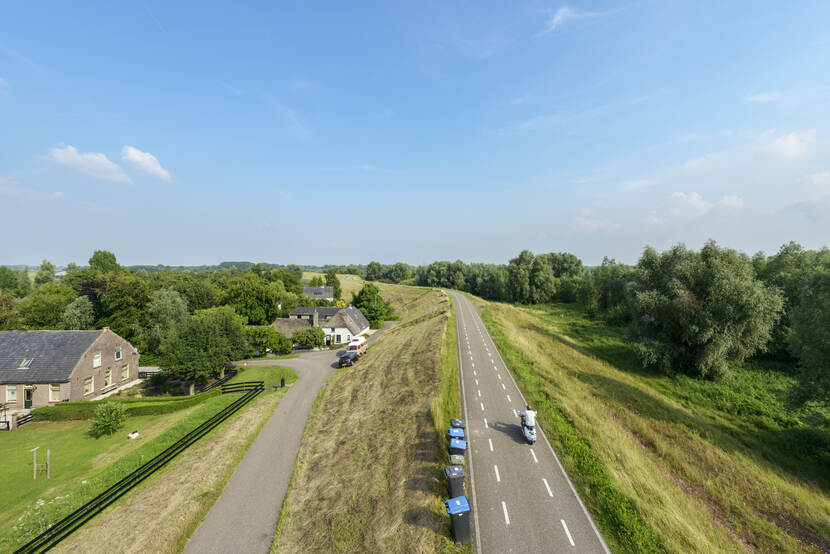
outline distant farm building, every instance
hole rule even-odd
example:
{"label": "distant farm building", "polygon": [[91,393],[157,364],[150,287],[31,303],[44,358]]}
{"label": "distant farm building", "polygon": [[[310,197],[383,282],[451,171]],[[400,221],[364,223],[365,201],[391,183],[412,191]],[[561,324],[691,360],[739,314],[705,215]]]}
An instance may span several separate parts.
{"label": "distant farm building", "polygon": [[334,288],[330,286],[315,286],[313,287],[303,287],[303,294],[313,299],[334,300]]}
{"label": "distant farm building", "polygon": [[354,306],[344,308],[340,307],[299,307],[289,313],[289,317],[278,319],[271,324],[290,339],[297,330],[313,327],[320,327],[326,333],[326,345],[342,344],[350,342],[352,338],[366,333],[370,327],[369,322],[362,312]]}

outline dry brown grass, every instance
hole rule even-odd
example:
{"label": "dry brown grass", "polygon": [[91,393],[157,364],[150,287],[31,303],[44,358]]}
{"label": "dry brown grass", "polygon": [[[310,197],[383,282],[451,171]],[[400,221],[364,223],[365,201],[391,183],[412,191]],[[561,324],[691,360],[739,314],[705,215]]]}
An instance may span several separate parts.
{"label": "dry brown grass", "polygon": [[[439,393],[441,376],[440,355],[449,306],[448,300],[437,293],[411,287],[381,285],[384,296],[403,311],[399,328],[387,332],[354,368],[335,373],[318,398],[301,446],[292,486],[284,505],[280,528],[274,549],[278,552],[318,551],[333,552],[431,552],[453,548],[448,537],[448,519],[443,511],[442,496],[444,485],[438,478],[438,439],[429,408]],[[423,315],[440,310],[441,316],[426,318],[409,326]]]}
{"label": "dry brown grass", "polygon": [[[744,551],[780,552],[821,551],[830,535],[830,499],[817,488],[786,476],[755,458],[710,421],[613,366],[587,355],[554,327],[520,308],[496,303],[488,304],[493,320],[539,376],[543,399],[558,409],[574,425],[605,465],[615,485],[633,500],[638,510],[664,542],[665,549],[674,552],[721,552]],[[562,456],[567,466],[568,452]]]}
{"label": "dry brown grass", "polygon": [[247,408],[181,454],[163,470],[139,486],[58,545],[56,552],[110,553],[177,552],[181,551],[189,536],[217,499],[250,445],[277,405],[284,392],[280,390],[261,397]]}

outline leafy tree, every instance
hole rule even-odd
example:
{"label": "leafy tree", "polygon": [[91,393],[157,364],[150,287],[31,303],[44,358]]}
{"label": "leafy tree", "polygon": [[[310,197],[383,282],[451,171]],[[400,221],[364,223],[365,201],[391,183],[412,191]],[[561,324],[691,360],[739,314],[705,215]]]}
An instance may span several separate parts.
{"label": "leafy tree", "polygon": [[206,379],[217,370],[223,375],[225,364],[243,356],[247,347],[243,321],[229,305],[196,312],[182,325],[164,338],[162,342],[160,366],[184,379],[189,383],[191,396],[195,391],[195,383]]}
{"label": "leafy tree", "polygon": [[277,354],[289,354],[292,350],[292,342],[274,327],[268,326],[259,326],[255,327],[249,327],[245,329],[246,338],[250,346],[249,353],[253,355],[257,351],[264,355],[268,349]]}
{"label": "leafy tree", "polygon": [[75,293],[69,286],[59,283],[47,283],[42,286],[17,303],[18,314],[25,328],[30,329],[58,329],[61,325],[61,317],[66,307],[75,297]]}
{"label": "leafy tree", "polygon": [[260,277],[249,274],[231,281],[224,296],[224,303],[233,307],[237,313],[247,318],[248,323],[255,325],[266,325],[272,323],[276,318],[279,312],[280,296],[280,290]]}
{"label": "leafy tree", "polygon": [[95,250],[89,261],[89,265],[93,270],[105,273],[116,272],[120,267],[114,254],[108,251],[102,250]]}
{"label": "leafy tree", "polygon": [[545,256],[550,264],[556,278],[560,279],[578,277],[582,275],[583,267],[582,261],[576,256],[570,253],[552,253]]}
{"label": "leafy tree", "polygon": [[172,331],[183,324],[188,318],[187,303],[178,292],[170,288],[164,288],[152,293],[147,310],[145,331],[144,333],[146,350],[157,353],[163,339]]}
{"label": "leafy tree", "polygon": [[38,287],[46,283],[53,282],[55,279],[55,265],[45,259],[41,263],[38,271],[34,279],[35,286]]}
{"label": "leafy tree", "polygon": [[63,329],[72,330],[86,330],[92,328],[94,321],[94,312],[92,304],[88,297],[84,296],[79,296],[64,309],[61,319]]}
{"label": "leafy tree", "polygon": [[133,338],[141,332],[141,323],[143,322],[150,294],[149,286],[146,281],[125,268],[116,273],[106,276],[104,282],[104,290],[100,293],[101,313],[101,324],[109,326],[112,330],[128,340]]}
{"label": "leafy tree", "polygon": [[76,273],[80,271],[81,269],[76,263],[72,262],[70,262],[67,266],[65,272],[66,270],[67,275],[71,275]]}
{"label": "leafy tree", "polygon": [[301,347],[307,348],[316,347],[322,347],[325,343],[325,333],[320,327],[312,327],[310,328],[302,329],[294,333],[292,338],[293,342]]}
{"label": "leafy tree", "polygon": [[126,418],[126,412],[123,405],[116,401],[107,401],[96,407],[94,417],[91,421],[89,433],[93,436],[98,437],[105,434],[109,435],[113,434],[122,427]]}
{"label": "leafy tree", "polygon": [[792,352],[799,361],[800,374],[799,379],[800,383],[795,392],[795,399],[802,403],[808,400],[830,401],[830,337],[830,275],[829,271],[819,271],[813,275],[807,286],[802,291],[800,299],[792,314]]}
{"label": "leafy tree", "polygon": [[219,301],[219,292],[211,282],[205,279],[199,279],[187,274],[178,274],[170,287],[181,295],[186,301],[190,311],[206,309],[216,306]]}
{"label": "leafy tree", "polygon": [[530,273],[529,279],[531,295],[531,301],[534,303],[547,303],[552,301],[556,292],[558,286],[558,282],[548,261],[544,256],[539,256],[534,259]]}
{"label": "leafy tree", "polygon": [[342,289],[340,281],[333,267],[326,272],[325,277],[325,285],[333,287],[333,294],[335,299],[340,299],[342,296]]}
{"label": "leafy tree", "polygon": [[30,280],[28,266],[25,266],[19,270],[18,275],[18,287],[16,293],[17,297],[21,298],[26,296],[30,294],[33,288],[31,278]]}
{"label": "leafy tree", "polygon": [[410,276],[410,269],[406,264],[399,262],[387,268],[384,274],[384,278],[395,283],[399,283],[409,278]]}
{"label": "leafy tree", "polygon": [[366,268],[366,272],[365,279],[369,281],[373,281],[381,279],[383,276],[383,266],[379,262],[375,261],[371,261]]}
{"label": "leafy tree", "polygon": [[21,325],[18,315],[14,295],[7,290],[0,289],[0,330],[10,330],[19,329]]}
{"label": "leafy tree", "polygon": [[321,276],[317,275],[316,275],[309,281],[308,286],[311,287],[316,287],[323,286],[323,280]]}
{"label": "leafy tree", "polygon": [[515,258],[510,260],[508,267],[507,290],[510,300],[521,303],[531,303],[532,297],[530,283],[530,275],[534,257],[531,251],[524,250]]}
{"label": "leafy tree", "polygon": [[391,308],[382,297],[378,288],[373,283],[366,283],[354,298],[352,304],[360,310],[368,320],[385,320],[392,312]]}
{"label": "leafy tree", "polygon": [[638,275],[634,287],[632,332],[639,344],[639,349],[644,365],[657,367],[666,372],[680,371],[702,376],[713,376],[723,372],[727,360],[741,360],[765,348],[773,326],[782,310],[782,298],[776,290],[768,288],[756,278],[752,264],[748,257],[733,250],[720,248],[710,240],[698,254],[680,245],[659,255],[652,247],[646,249],[637,266]]}
{"label": "leafy tree", "polygon": [[288,274],[292,275],[295,280],[299,283],[302,279],[303,271],[301,267],[295,264],[290,264],[284,269]]}
{"label": "leafy tree", "polygon": [[19,279],[17,273],[8,267],[6,266],[0,266],[0,290],[11,291],[16,291],[19,284]]}

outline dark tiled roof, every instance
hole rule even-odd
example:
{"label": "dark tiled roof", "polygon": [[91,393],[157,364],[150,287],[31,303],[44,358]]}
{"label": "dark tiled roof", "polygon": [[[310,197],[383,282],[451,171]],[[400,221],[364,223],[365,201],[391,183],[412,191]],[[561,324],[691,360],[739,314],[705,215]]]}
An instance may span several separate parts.
{"label": "dark tiled roof", "polygon": [[[81,356],[98,338],[103,331],[0,331],[0,384],[29,384],[67,382]],[[28,368],[19,368],[23,359],[33,359]]]}
{"label": "dark tiled roof", "polygon": [[345,308],[335,307],[315,307],[298,307],[291,311],[289,315],[291,316],[300,315],[308,316],[312,315],[314,311],[317,311],[320,319],[323,320],[333,316]]}
{"label": "dark tiled roof", "polygon": [[334,298],[334,291],[333,287],[327,286],[320,286],[316,287],[303,287],[303,294],[312,298]]}
{"label": "dark tiled roof", "polygon": [[353,306],[348,306],[350,307],[345,308],[345,311],[355,323],[359,327],[359,331],[353,332],[353,334],[357,334],[366,330],[369,329],[370,325],[369,321],[359,309]]}

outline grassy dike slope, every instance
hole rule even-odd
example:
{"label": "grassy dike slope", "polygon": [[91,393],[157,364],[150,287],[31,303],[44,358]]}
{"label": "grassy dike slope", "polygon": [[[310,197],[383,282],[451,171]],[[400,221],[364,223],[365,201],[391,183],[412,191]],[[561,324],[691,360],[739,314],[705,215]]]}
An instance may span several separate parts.
{"label": "grassy dike slope", "polygon": [[[714,417],[710,407],[681,402],[643,377],[595,358],[594,353],[562,332],[555,319],[544,311],[476,300],[486,325],[525,395],[539,410],[540,421],[613,551],[727,552],[744,551],[783,552],[827,551],[830,534],[830,499],[821,487],[796,477],[765,461],[734,438]],[[662,387],[672,387],[671,378],[663,377]]]}
{"label": "grassy dike slope", "polygon": [[[382,294],[401,313],[401,320],[374,345],[356,366],[336,372],[319,393],[301,445],[292,485],[284,505],[273,548],[278,552],[320,551],[331,552],[468,552],[468,548],[456,548],[449,538],[449,522],[443,507],[447,487],[439,474],[446,460],[437,429],[448,415],[444,412],[458,406],[457,367],[447,351],[442,365],[442,343],[455,340],[444,335],[451,314],[449,298],[433,290],[380,284]],[[449,378],[442,387],[442,373]]]}

